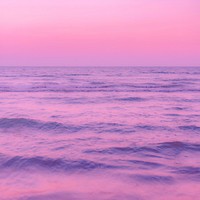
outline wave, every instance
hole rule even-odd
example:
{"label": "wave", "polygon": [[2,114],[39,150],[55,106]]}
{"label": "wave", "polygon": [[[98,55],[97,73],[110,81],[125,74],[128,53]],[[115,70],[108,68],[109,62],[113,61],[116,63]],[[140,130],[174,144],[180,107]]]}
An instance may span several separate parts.
{"label": "wave", "polygon": [[[130,134],[142,131],[172,131],[173,129],[169,127],[165,126],[140,125],[136,125],[134,126],[126,124],[112,123],[93,123],[78,125],[60,123],[55,121],[50,122],[46,122],[38,120],[27,118],[0,118],[0,129],[5,130],[11,130],[15,129],[22,130],[30,129],[34,130],[47,132],[66,133],[77,133],[83,131],[88,131],[99,134],[103,133]],[[185,131],[189,131],[198,132],[200,131],[200,127],[196,126],[179,126],[178,129]],[[133,152],[134,151],[140,151],[136,148],[131,148]],[[165,145],[166,147],[166,142]]]}
{"label": "wave", "polygon": [[85,124],[85,128],[86,130],[90,130],[96,133],[112,133],[123,134],[127,134],[134,133],[135,131],[134,127],[124,124],[116,123],[96,123],[92,124]]}
{"label": "wave", "polygon": [[65,124],[53,121],[54,122],[46,122],[38,120],[27,118],[0,118],[0,129],[7,130],[11,130],[16,128],[21,130],[30,129],[42,131],[47,131],[51,132],[51,131],[59,133],[75,133],[83,131],[91,131],[98,134],[103,133],[129,134],[134,133],[143,130],[150,131],[171,130],[169,127],[160,126],[140,125],[132,126],[132,125],[116,123],[91,123],[80,125]]}
{"label": "wave", "polygon": [[12,157],[10,158],[5,156],[1,156],[0,159],[0,168],[3,169],[27,170],[31,170],[36,169],[36,170],[41,169],[53,171],[66,171],[66,172],[70,171],[74,171],[75,172],[84,170],[86,171],[98,169],[113,169],[117,167],[115,166],[109,165],[92,161],[80,159],[81,160],[67,160],[62,158],[52,159],[54,158],[42,157],[43,156],[29,157],[18,156]]}
{"label": "wave", "polygon": [[[68,192],[60,192],[56,193],[52,193],[44,194],[26,195],[20,198],[11,199],[14,200],[64,200],[68,199],[73,200],[81,199],[82,198],[80,194],[76,194]],[[10,198],[9,200],[11,200]]]}
{"label": "wave", "polygon": [[0,128],[3,129],[21,128],[28,128],[40,130],[45,131],[52,131],[67,132],[72,133],[77,132],[82,128],[80,127],[69,125],[65,125],[61,123],[55,122],[44,122],[37,120],[22,118],[1,118],[0,121]]}
{"label": "wave", "polygon": [[199,176],[200,179],[200,167],[185,166],[176,168],[175,169],[173,172],[179,174],[191,174]]}
{"label": "wave", "polygon": [[200,144],[185,143],[185,142],[174,141],[172,142],[165,142],[160,144],[156,147],[159,152],[164,155],[171,156],[176,156],[184,152],[200,152]]}
{"label": "wave", "polygon": [[142,130],[143,131],[161,131],[165,130],[167,131],[172,130],[172,128],[165,126],[161,126],[143,125],[130,125],[126,124],[112,123],[96,123],[94,124],[85,124],[85,128],[88,129],[92,130],[97,133],[114,133],[125,134],[129,134],[137,132]]}
{"label": "wave", "polygon": [[[93,194],[95,195],[91,195],[91,193],[75,192],[60,192],[52,193],[52,191],[48,192],[50,193],[44,194],[38,194],[26,195],[20,198],[10,199],[9,200],[87,200],[95,199],[98,200],[133,200],[144,200],[142,197],[134,194],[126,194],[122,192],[116,192],[118,193],[111,192],[113,193],[107,192],[98,192]],[[5,199],[7,200],[9,199]]]}
{"label": "wave", "polygon": [[164,126],[159,126],[145,125],[139,125],[135,126],[135,128],[140,130],[140,129],[149,131],[153,131],[160,130],[160,131],[167,130],[167,131],[171,130],[171,128]]}
{"label": "wave", "polygon": [[138,102],[145,101],[145,99],[140,97],[125,97],[127,98],[122,98],[116,100],[122,101],[133,102]]}
{"label": "wave", "polygon": [[141,182],[146,183],[150,183],[153,184],[151,183],[161,184],[159,183],[164,184],[171,184],[175,182],[174,178],[172,176],[168,176],[154,175],[134,175],[131,177]]}
{"label": "wave", "polygon": [[190,92],[192,93],[196,93],[200,92],[200,89],[184,88],[180,89],[176,89],[170,88],[172,89],[167,88],[163,89],[159,88],[149,88],[148,86],[144,88],[137,88],[133,89],[129,88],[116,88],[104,87],[98,88],[100,87],[93,88],[95,87],[87,88],[80,88],[76,87],[70,88],[49,88],[49,86],[41,86],[43,87],[25,88],[27,89],[17,88],[8,88],[4,87],[0,88],[0,92],[3,93],[13,93],[11,92],[20,93],[38,93],[42,92],[59,93],[91,93],[95,92],[114,93],[121,93],[125,92],[134,93],[139,93],[143,92],[148,93],[186,93]]}
{"label": "wave", "polygon": [[147,147],[113,147],[111,148],[103,149],[95,150],[91,149],[93,150],[85,150],[85,153],[92,153],[109,154],[133,154],[142,152],[145,153],[143,152],[154,153],[160,153],[155,149]]}
{"label": "wave", "polygon": [[75,133],[83,130],[92,131],[95,133],[130,133],[134,132],[133,128],[126,125],[124,125],[116,123],[94,123],[79,125],[68,125],[56,122],[45,122],[37,120],[26,118],[0,118],[0,129],[7,129],[7,130],[15,128],[22,129],[28,128],[31,129],[43,131],[52,131],[62,133]]}
{"label": "wave", "polygon": [[177,111],[185,110],[187,108],[179,107],[172,107],[173,110],[179,110]]}
{"label": "wave", "polygon": [[171,171],[173,173],[178,175],[182,177],[185,177],[188,182],[188,180],[193,181],[195,181],[200,182],[200,167],[192,166],[184,166],[180,167],[173,167]]}
{"label": "wave", "polygon": [[[157,81],[155,83],[151,83],[142,82],[139,84],[134,81],[129,83],[122,83],[112,82],[103,79],[99,81],[92,81],[87,84],[85,78],[72,80],[72,84],[66,84],[64,76],[60,81],[57,76],[47,75],[44,75],[53,79],[41,79],[36,82],[33,80],[24,85],[17,84],[13,84],[10,81],[4,82],[0,85],[0,92],[27,92],[31,93],[40,92],[65,93],[80,92],[192,92],[196,92],[200,91],[198,87],[194,88],[193,82],[187,83],[189,82],[183,82],[177,81],[168,83],[168,82],[163,84],[163,80]],[[197,82],[195,79],[194,84]],[[23,78],[22,76],[18,79]]]}
{"label": "wave", "polygon": [[165,165],[158,163],[154,162],[150,162],[139,160],[128,160],[129,163],[139,166],[143,169],[146,169],[149,168],[147,169],[151,168],[149,169],[162,167]]}
{"label": "wave", "polygon": [[172,157],[180,154],[183,152],[200,152],[200,144],[185,143],[183,142],[175,141],[173,142],[169,142],[159,143],[155,145],[144,146],[124,147],[114,147],[105,149],[93,150],[86,150],[85,153],[91,153],[110,154],[140,154],[144,156],[156,156],[160,157],[167,156],[172,156]]}
{"label": "wave", "polygon": [[199,132],[200,131],[200,127],[198,126],[192,125],[188,125],[190,126],[179,126],[179,130],[180,129],[184,131],[198,131]]}

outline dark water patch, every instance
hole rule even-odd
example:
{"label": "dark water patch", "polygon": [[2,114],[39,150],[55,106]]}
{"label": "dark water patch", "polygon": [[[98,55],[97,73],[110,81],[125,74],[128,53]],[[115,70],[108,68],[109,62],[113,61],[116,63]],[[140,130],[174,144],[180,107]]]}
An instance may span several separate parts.
{"label": "dark water patch", "polygon": [[173,88],[180,87],[184,87],[184,84],[180,84],[179,82],[179,84],[175,83],[167,85],[161,85],[160,88]]}
{"label": "dark water patch", "polygon": [[45,74],[41,74],[43,75],[35,75],[30,77],[35,77],[48,78],[57,78],[58,76],[54,74],[54,75],[47,74],[49,75]]}
{"label": "dark water patch", "polygon": [[181,115],[173,113],[168,113],[170,114],[165,114],[165,116],[176,117],[182,116]]}
{"label": "dark water patch", "polygon": [[125,134],[133,133],[135,132],[134,127],[129,126],[129,125],[117,123],[94,123],[90,124],[85,124],[84,126],[86,130],[91,131],[95,133],[108,133]]}
{"label": "dark water patch", "polygon": [[16,199],[19,200],[78,200],[82,197],[80,197],[81,195],[69,193],[51,193],[47,194],[31,195],[33,196],[27,195],[26,196]]}
{"label": "dark water patch", "polygon": [[195,125],[190,125],[186,126],[179,126],[178,128],[184,131],[189,131],[200,132],[200,127]]}
{"label": "dark water patch", "polygon": [[176,74],[177,72],[163,71],[153,71],[149,73],[156,74]]}
{"label": "dark water patch", "polygon": [[55,104],[56,101],[56,103],[65,104],[89,104],[93,103],[91,104],[96,104],[100,102],[103,103],[101,102],[106,102],[106,100],[99,98],[86,98],[82,97],[78,98],[62,97],[46,97],[41,99],[47,101],[47,103],[51,103]]}
{"label": "dark water patch", "polygon": [[200,75],[200,72],[193,72],[190,74],[195,75]]}
{"label": "dark water patch", "polygon": [[175,168],[172,172],[178,174],[184,174],[191,175],[195,175],[199,177],[199,182],[200,180],[200,167],[185,166],[183,167],[179,167]]}
{"label": "dark water patch", "polygon": [[95,85],[104,85],[105,83],[106,82],[96,81],[91,81],[90,84]]}
{"label": "dark water patch", "polygon": [[154,175],[133,175],[132,178],[133,178],[140,182],[150,184],[173,184],[175,182],[173,177],[172,176],[168,176]]}
{"label": "dark water patch", "polygon": [[52,115],[51,118],[62,118],[62,115]]}
{"label": "dark water patch", "polygon": [[166,142],[158,144],[158,146],[156,148],[160,153],[166,155],[171,156],[175,156],[181,154],[183,152],[200,152],[200,144],[194,144],[181,142],[177,141],[172,141],[174,142]]}
{"label": "dark water patch", "polygon": [[86,150],[85,153],[93,153],[110,154],[118,154],[116,155],[125,154],[131,154],[148,152],[149,153],[160,153],[157,150],[149,147],[113,147],[111,148],[95,150]]}
{"label": "dark water patch", "polygon": [[58,148],[53,148],[52,151],[58,151],[63,150],[70,147],[71,146],[73,145],[63,145],[65,146],[56,147]]}
{"label": "dark water patch", "polygon": [[109,133],[124,134],[130,134],[135,132],[135,130],[131,128],[127,127],[122,128],[112,127],[104,127],[100,129],[101,128],[96,127],[92,129],[93,132],[98,133]]}
{"label": "dark water patch", "polygon": [[143,88],[150,87],[159,87],[160,85],[160,83],[145,82],[143,82],[139,84],[135,82],[130,83],[132,82],[128,83],[123,83],[118,86],[124,86],[122,87],[129,88],[129,87],[132,88],[130,87],[135,88],[142,88],[145,87]]}
{"label": "dark water patch", "polygon": [[158,89],[167,88],[167,89],[180,87],[184,87],[184,84],[176,83],[170,84],[166,84],[166,85],[159,83],[161,84],[155,84],[144,83],[140,84],[136,85],[138,84],[131,84],[127,85],[129,84],[123,85],[119,85],[119,87],[125,86],[125,88],[145,89]]}
{"label": "dark water patch", "polygon": [[141,102],[146,100],[146,99],[139,97],[125,97],[127,98],[122,98],[116,99],[120,101],[133,102]]}
{"label": "dark water patch", "polygon": [[200,102],[200,99],[178,99],[175,101],[180,102],[191,103],[195,103]]}
{"label": "dark water patch", "polygon": [[73,192],[52,193],[45,194],[31,195],[32,196],[27,195],[23,197],[15,199],[8,199],[11,200],[89,200],[93,199],[100,200],[144,200],[144,198],[137,195],[131,194],[126,194],[123,192],[102,192],[104,191],[92,194],[91,192],[87,193],[76,192],[72,193]]}
{"label": "dark water patch", "polygon": [[72,99],[69,98],[67,99],[63,99],[62,98],[61,103],[68,104],[86,104],[84,105],[94,103],[98,103],[99,99],[98,100],[94,100],[85,98],[70,98]]}
{"label": "dark water patch", "polygon": [[145,167],[145,169],[149,169],[150,167],[150,169],[157,168],[165,166],[159,163],[154,162],[150,162],[139,160],[128,160],[128,162],[141,167],[144,169]]}
{"label": "dark water patch", "polygon": [[172,107],[173,110],[181,110],[179,111],[184,110],[187,108],[179,107]]}
{"label": "dark water patch", "polygon": [[84,74],[76,73],[72,73],[70,74],[64,74],[64,76],[91,76],[91,74]]}
{"label": "dark water patch", "polygon": [[182,167],[174,167],[172,171],[171,172],[180,176],[182,177],[180,178],[183,178],[188,181],[191,181],[200,182],[200,167],[190,166],[184,166]]}
{"label": "dark water patch", "polygon": [[192,144],[175,141],[173,142],[168,142],[151,145],[145,146],[138,146],[130,147],[132,146],[124,147],[113,147],[111,148],[94,150],[94,149],[84,151],[86,152],[84,153],[110,154],[123,155],[123,154],[127,155],[132,154],[136,154],[149,157],[158,157],[169,156],[173,158],[175,158],[173,157],[180,154],[183,152],[200,152],[200,144]]}
{"label": "dark water patch", "polygon": [[176,82],[180,82],[183,83],[181,82],[185,83],[189,83],[187,82],[192,83],[194,83],[200,81],[200,79],[198,78],[176,78],[172,79],[164,79],[161,81],[166,81],[167,82],[171,81]]}
{"label": "dark water patch", "polygon": [[97,162],[86,160],[81,159],[79,160],[68,160],[60,158],[56,159],[45,157],[40,156],[32,157],[27,157],[17,156],[10,158],[8,158],[4,156],[3,159],[1,156],[0,163],[0,168],[3,169],[27,170],[36,170],[40,169],[54,171],[66,171],[66,172],[70,171],[74,172],[83,171],[81,170],[87,171],[101,169],[113,169],[118,167],[110,165],[109,165]]}
{"label": "dark water patch", "polygon": [[149,131],[157,131],[155,130],[160,131],[166,130],[169,131],[171,130],[171,128],[164,126],[160,126],[146,125],[138,125],[134,127],[137,129],[139,129]]}
{"label": "dark water patch", "polygon": [[77,87],[79,88],[87,90],[90,89],[92,91],[93,90],[94,91],[104,89],[108,89],[108,88],[112,89],[117,87],[117,85],[113,84],[104,84],[102,85],[93,85],[81,86]]}
{"label": "dark water patch", "polygon": [[[165,89],[167,90],[143,90],[143,92],[149,92],[164,93],[183,93],[188,92],[186,93],[192,92],[190,93],[196,92],[200,92],[200,89],[196,89],[184,88],[186,89],[183,88],[181,89],[177,89],[169,90]],[[177,102],[187,102],[185,101],[181,101],[177,100]]]}

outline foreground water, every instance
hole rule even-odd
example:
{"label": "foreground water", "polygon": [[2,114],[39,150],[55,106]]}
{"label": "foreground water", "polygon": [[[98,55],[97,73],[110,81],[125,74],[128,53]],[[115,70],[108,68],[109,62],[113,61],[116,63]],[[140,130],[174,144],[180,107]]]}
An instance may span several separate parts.
{"label": "foreground water", "polygon": [[193,200],[200,199],[200,68],[96,68],[92,68],[20,67],[0,67],[0,74],[0,200],[148,200]]}

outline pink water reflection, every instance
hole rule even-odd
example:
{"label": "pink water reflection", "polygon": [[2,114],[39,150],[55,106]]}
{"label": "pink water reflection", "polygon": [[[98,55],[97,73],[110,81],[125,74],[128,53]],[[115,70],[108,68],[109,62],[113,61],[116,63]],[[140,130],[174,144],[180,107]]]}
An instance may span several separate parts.
{"label": "pink water reflection", "polygon": [[116,71],[112,68],[51,68],[47,70],[43,68],[12,68],[11,72],[5,68],[1,68],[1,74],[0,95],[1,99],[0,128],[0,180],[1,200],[38,200],[95,199],[112,200],[125,199],[130,200],[134,199],[139,200],[154,199],[163,200],[167,199],[178,200],[184,200],[199,199],[199,133],[200,129],[199,118],[199,105],[200,97],[198,92],[199,88],[198,82],[200,73],[199,68],[126,68]]}

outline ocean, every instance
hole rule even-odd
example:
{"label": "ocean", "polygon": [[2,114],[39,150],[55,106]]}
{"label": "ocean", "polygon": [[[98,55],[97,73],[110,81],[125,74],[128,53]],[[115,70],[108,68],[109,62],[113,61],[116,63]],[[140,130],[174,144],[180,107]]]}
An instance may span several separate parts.
{"label": "ocean", "polygon": [[196,200],[200,199],[200,68],[194,67],[0,67],[0,200]]}

